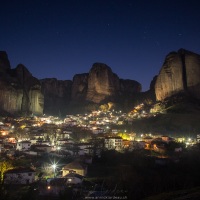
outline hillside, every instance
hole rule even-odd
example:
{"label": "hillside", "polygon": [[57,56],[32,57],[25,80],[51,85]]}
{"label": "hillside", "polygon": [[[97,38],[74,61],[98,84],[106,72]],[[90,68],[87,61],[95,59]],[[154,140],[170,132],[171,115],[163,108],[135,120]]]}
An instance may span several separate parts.
{"label": "hillside", "polygon": [[135,132],[139,132],[143,133],[144,132],[157,134],[170,135],[180,135],[191,136],[195,135],[199,133],[200,127],[199,120],[200,122],[200,113],[188,113],[183,114],[177,113],[169,113],[165,114],[161,114],[155,117],[140,119],[136,119],[133,121],[132,130]]}
{"label": "hillside", "polygon": [[185,135],[186,137],[195,136],[200,132],[200,105],[198,100],[197,99],[189,98],[183,94],[174,96],[162,102],[161,102],[154,104],[154,107],[159,107],[159,113],[156,113],[153,117],[149,117],[140,119],[136,119],[133,121],[132,130],[136,132],[150,132],[155,134],[178,135]]}

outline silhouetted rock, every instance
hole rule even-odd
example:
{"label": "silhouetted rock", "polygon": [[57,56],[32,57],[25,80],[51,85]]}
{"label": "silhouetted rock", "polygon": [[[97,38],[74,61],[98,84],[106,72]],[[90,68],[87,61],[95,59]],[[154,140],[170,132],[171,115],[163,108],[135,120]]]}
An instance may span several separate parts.
{"label": "silhouetted rock", "polygon": [[183,49],[181,49],[177,52],[172,52],[166,56],[166,57],[165,61],[157,78],[157,80],[155,86],[155,91],[157,100],[163,100],[166,98],[179,93],[183,92],[193,96],[194,97],[199,99],[200,97],[200,55],[194,53]]}
{"label": "silhouetted rock", "polygon": [[4,51],[0,51],[0,72],[4,71],[8,69],[10,69],[10,63],[8,59],[7,53]]}
{"label": "silhouetted rock", "polygon": [[72,97],[71,95],[72,101],[82,101],[86,99],[87,92],[88,86],[88,75],[90,74],[86,73],[83,73],[85,74],[77,74],[73,77],[72,92]]}
{"label": "silhouetted rock", "polygon": [[137,93],[141,92],[142,88],[141,84],[138,82],[134,80],[124,79],[120,79],[120,90],[121,94],[130,94]]}
{"label": "silhouetted rock", "polygon": [[44,95],[44,113],[46,114],[57,115],[62,115],[67,112],[67,106],[71,98],[71,93],[72,81],[67,80],[63,81],[64,80],[58,80],[55,78],[47,78],[41,80],[42,87],[42,91]]}
{"label": "silhouetted rock", "polygon": [[155,87],[156,81],[158,76],[157,75],[153,77],[153,79],[150,84],[150,90],[155,92]]}

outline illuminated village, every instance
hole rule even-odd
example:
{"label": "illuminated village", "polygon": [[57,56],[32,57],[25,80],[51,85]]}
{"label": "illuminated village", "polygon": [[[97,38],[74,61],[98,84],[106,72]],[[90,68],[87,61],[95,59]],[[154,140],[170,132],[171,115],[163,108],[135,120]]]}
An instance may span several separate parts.
{"label": "illuminated village", "polygon": [[[93,197],[101,191],[101,195],[113,195],[113,188],[109,186],[109,182],[106,176],[112,174],[106,174],[106,168],[102,167],[106,154],[116,156],[120,155],[125,157],[134,154],[138,155],[142,153],[143,157],[151,158],[155,166],[166,166],[170,163],[176,163],[180,161],[182,153],[197,148],[199,138],[173,137],[166,135],[156,134],[141,132],[133,132],[132,123],[134,119],[138,119],[154,117],[158,114],[157,110],[144,111],[144,105],[140,104],[134,108],[132,112],[128,113],[124,113],[116,110],[103,110],[95,111],[86,114],[68,115],[63,119],[51,116],[47,116],[37,117],[37,116],[13,118],[10,117],[2,118],[0,126],[1,131],[0,146],[1,159],[0,161],[1,183],[8,186],[15,185],[33,185],[32,190],[38,198],[57,197],[66,191],[66,187],[78,198],[84,196]],[[121,198],[127,199],[128,195],[128,191],[119,185],[119,189],[115,195]],[[108,181],[104,186],[102,191],[102,181]],[[103,171],[99,174],[99,165],[101,169]],[[130,167],[127,164],[122,167]]]}

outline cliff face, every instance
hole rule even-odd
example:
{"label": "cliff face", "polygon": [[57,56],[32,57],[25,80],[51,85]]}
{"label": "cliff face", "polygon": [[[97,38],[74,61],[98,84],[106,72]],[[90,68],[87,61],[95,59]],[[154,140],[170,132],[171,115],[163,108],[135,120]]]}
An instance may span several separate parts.
{"label": "cliff face", "polygon": [[0,79],[0,110],[12,113],[17,113],[21,112],[26,113],[42,114],[43,112],[43,95],[41,92],[41,87],[40,82],[36,78],[32,76],[25,66],[21,65],[22,64],[18,65],[15,69],[10,69],[10,66],[9,61],[5,52],[0,52],[0,70],[1,74]]}
{"label": "cliff face", "polygon": [[88,75],[88,73],[81,74],[77,74],[73,77],[73,81],[60,81],[56,79],[45,79],[41,80],[42,87],[42,91],[44,95],[44,113],[57,115],[66,113],[69,110],[73,110],[72,106],[78,108],[76,109],[81,109],[81,105],[83,105],[88,102],[96,103],[100,103],[107,100],[111,101],[115,101],[119,96],[124,99],[133,94],[137,93],[141,91],[141,84],[136,81],[130,80],[125,80],[119,79],[117,75],[113,73],[110,67],[105,64],[101,63],[95,63],[92,67]]}
{"label": "cliff face", "polygon": [[49,78],[41,80],[40,81],[29,72],[26,67],[21,64],[11,70],[9,61],[6,52],[0,51],[0,110],[6,111],[12,113],[20,113],[18,112],[27,113],[42,114],[44,113],[52,115],[65,115],[74,105],[78,108],[85,105],[90,105],[90,103],[103,103],[109,101],[121,103],[130,98],[135,97],[135,94],[141,92],[141,84],[136,81],[119,79],[117,75],[113,73],[110,67],[102,63],[94,63],[89,73],[81,74],[77,74],[73,77],[73,81],[67,80],[63,81],[53,78]]}
{"label": "cliff face", "polygon": [[41,85],[39,81],[39,80],[32,76],[32,74],[28,71],[26,67],[21,64],[20,63],[13,71],[13,72],[15,75],[16,82],[18,81],[21,87],[22,87],[23,93],[21,107],[21,111],[25,112],[28,111],[29,111],[36,114],[41,114],[43,113],[44,99],[43,95],[41,91]]}
{"label": "cliff face", "polygon": [[193,53],[188,51],[186,56],[185,57],[186,76],[187,87],[188,88],[186,88],[191,95],[199,99],[200,99],[200,55]]}
{"label": "cliff face", "polygon": [[102,63],[94,63],[89,73],[88,80],[88,88],[86,98],[86,100],[91,101],[97,103],[99,103],[104,100],[108,97],[114,96],[119,94],[120,89],[120,85],[118,76],[112,72],[111,68],[106,65]]}
{"label": "cliff face", "polygon": [[73,77],[72,90],[72,94],[71,96],[72,100],[77,101],[82,101],[86,99],[87,92],[88,86],[88,73],[84,73],[86,74],[77,74]]}
{"label": "cliff face", "polygon": [[54,78],[46,78],[48,79],[43,79],[41,80],[42,88],[42,92],[44,95],[44,113],[47,114],[51,114],[55,115],[64,114],[66,111],[67,104],[68,104],[71,98],[71,93],[72,81],[67,81],[58,80]]}
{"label": "cliff face", "polygon": [[21,106],[22,102],[23,92],[22,88],[17,87],[14,85],[12,85],[2,80],[0,80],[0,110],[6,111],[11,113],[20,112],[21,110]]}
{"label": "cliff face", "polygon": [[123,94],[130,94],[137,93],[141,92],[142,88],[141,84],[138,82],[134,80],[130,80],[126,79],[127,80],[121,79],[120,80],[120,92]]}
{"label": "cliff face", "polygon": [[200,98],[200,78],[199,80],[200,74],[200,55],[191,52],[183,49],[181,49],[177,52],[173,52],[167,55],[167,56],[159,74],[156,81],[155,87],[156,99],[159,100],[164,100],[164,99],[173,95],[181,92],[185,92],[197,98]]}
{"label": "cliff face", "polygon": [[40,89],[40,85],[34,85],[28,90],[23,88],[23,86],[19,84],[6,82],[2,81],[0,81],[0,109],[11,113],[22,113],[20,112],[27,113],[32,113],[40,115],[43,114],[43,103],[44,105],[43,98],[43,94],[42,94]]}

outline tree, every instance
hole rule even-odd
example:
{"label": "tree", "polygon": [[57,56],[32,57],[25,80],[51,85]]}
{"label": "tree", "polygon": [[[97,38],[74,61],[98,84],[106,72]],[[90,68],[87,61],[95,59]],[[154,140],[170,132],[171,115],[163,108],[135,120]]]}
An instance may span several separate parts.
{"label": "tree", "polygon": [[107,111],[108,111],[109,106],[107,104],[103,104],[101,105],[100,105],[99,109],[102,111],[106,112]]}
{"label": "tree", "polygon": [[41,167],[41,173],[43,173],[43,176],[46,177],[53,177],[54,173],[52,165],[51,165],[48,163],[43,163],[43,165]]}
{"label": "tree", "polygon": [[8,170],[13,169],[13,167],[11,163],[12,162],[7,161],[3,160],[5,161],[0,161],[0,182],[2,185],[3,181],[4,173]]}

